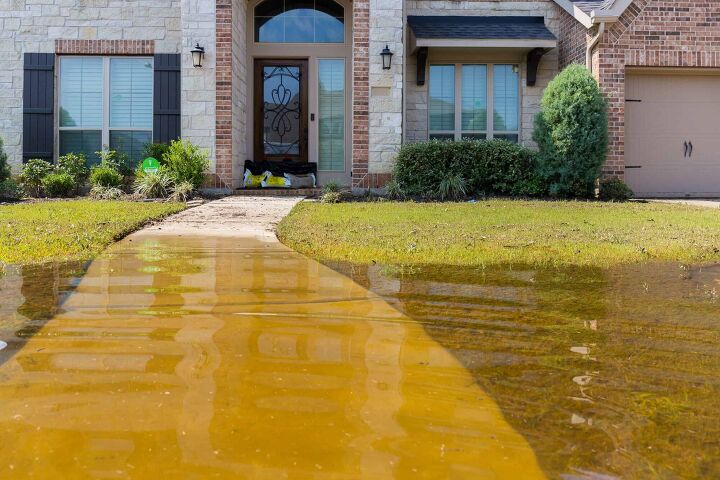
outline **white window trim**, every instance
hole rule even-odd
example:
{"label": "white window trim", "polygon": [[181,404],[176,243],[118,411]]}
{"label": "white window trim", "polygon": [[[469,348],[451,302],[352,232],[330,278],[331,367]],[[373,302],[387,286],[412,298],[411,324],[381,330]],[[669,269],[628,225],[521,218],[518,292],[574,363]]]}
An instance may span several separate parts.
{"label": "white window trim", "polygon": [[[455,75],[454,94],[454,108],[455,130],[430,130],[430,108],[428,108],[427,122],[428,128],[427,132],[428,140],[431,136],[440,135],[453,135],[455,141],[461,140],[464,135],[473,135],[484,134],[487,140],[491,140],[497,135],[517,135],[518,139],[517,143],[521,142],[520,134],[521,130],[522,80],[518,73],[518,97],[517,107],[518,129],[513,131],[501,130],[494,130],[494,65],[510,65],[519,69],[520,65],[516,63],[509,63],[497,62],[493,63],[453,62],[438,62],[428,65],[428,79],[430,78],[429,69],[434,66],[453,66]],[[487,130],[474,130],[462,131],[462,69],[463,65],[487,66],[487,122],[486,120]],[[428,107],[430,102],[430,90],[428,86]]]}
{"label": "white window trim", "polygon": [[[152,140],[154,137],[154,124],[149,128],[130,127],[126,128],[122,127],[118,127],[110,128],[110,60],[113,58],[132,58],[146,60],[151,62],[154,71],[154,58],[146,56],[130,56],[116,55],[112,56],[94,55],[65,55],[59,57],[57,61],[57,71],[55,91],[57,92],[55,109],[56,113],[55,118],[55,158],[59,158],[60,154],[60,131],[94,131],[101,130],[101,149],[108,149],[110,146],[110,130],[150,132]],[[67,57],[76,58],[102,58],[103,62],[103,124],[101,129],[97,128],[79,127],[64,127],[60,126],[60,110],[62,90],[61,91],[62,67],[62,59]],[[151,97],[154,103],[155,94],[154,89],[154,80],[153,80]]]}

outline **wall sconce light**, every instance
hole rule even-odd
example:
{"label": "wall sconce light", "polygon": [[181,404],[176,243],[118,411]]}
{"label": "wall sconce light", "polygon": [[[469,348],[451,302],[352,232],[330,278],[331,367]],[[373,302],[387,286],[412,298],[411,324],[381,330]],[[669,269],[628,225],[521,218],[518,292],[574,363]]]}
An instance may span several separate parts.
{"label": "wall sconce light", "polygon": [[205,49],[197,43],[195,47],[191,51],[194,68],[201,68],[203,63],[205,53]]}
{"label": "wall sconce light", "polygon": [[389,44],[388,46],[387,44],[380,54],[382,56],[383,68],[385,70],[389,70],[391,69],[393,53],[392,53],[389,48]]}

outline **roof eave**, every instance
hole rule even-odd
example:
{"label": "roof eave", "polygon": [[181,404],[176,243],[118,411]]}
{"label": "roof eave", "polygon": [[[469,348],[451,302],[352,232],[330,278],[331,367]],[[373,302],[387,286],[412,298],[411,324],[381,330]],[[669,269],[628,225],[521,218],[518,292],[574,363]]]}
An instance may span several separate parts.
{"label": "roof eave", "polygon": [[572,2],[568,0],[554,0],[557,4],[565,10],[588,29],[601,23],[612,23],[617,22],[622,13],[632,4],[633,0],[617,0],[613,6],[609,9],[604,10],[600,9],[595,9],[589,14],[581,9]]}
{"label": "roof eave", "polygon": [[568,0],[554,0],[558,5],[577,20],[584,26],[589,29],[594,25],[591,17],[585,12],[578,7],[572,2]]}

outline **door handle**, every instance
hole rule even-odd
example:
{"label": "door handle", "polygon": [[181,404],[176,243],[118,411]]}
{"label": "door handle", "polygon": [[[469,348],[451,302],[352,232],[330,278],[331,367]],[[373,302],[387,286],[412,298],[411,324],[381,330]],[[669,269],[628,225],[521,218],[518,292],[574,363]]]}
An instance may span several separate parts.
{"label": "door handle", "polygon": [[687,158],[688,154],[689,146],[687,141],[685,141],[684,144],[684,157]]}
{"label": "door handle", "polygon": [[689,142],[689,157],[692,157],[694,147],[692,142]]}

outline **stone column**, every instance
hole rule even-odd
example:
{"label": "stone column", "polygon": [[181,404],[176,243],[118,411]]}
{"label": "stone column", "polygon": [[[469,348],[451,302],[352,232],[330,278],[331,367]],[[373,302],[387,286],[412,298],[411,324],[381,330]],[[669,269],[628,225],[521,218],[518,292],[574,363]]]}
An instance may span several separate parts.
{"label": "stone column", "polygon": [[[404,13],[402,0],[370,0],[369,82],[370,86],[369,115],[369,150],[368,177],[365,187],[374,188],[383,187],[389,179],[397,152],[402,144],[403,114],[403,68],[405,60],[404,41]],[[380,54],[387,44],[393,54],[391,70],[384,70],[382,58]]]}
{"label": "stone column", "polygon": [[[181,7],[182,33],[182,67],[181,76],[182,94],[181,98],[182,112],[181,129],[183,138],[209,151],[211,160],[210,172],[215,172],[217,164],[215,155],[216,125],[216,2],[204,0],[182,0]],[[202,69],[193,67],[190,51],[197,42],[204,47],[206,52]]]}

